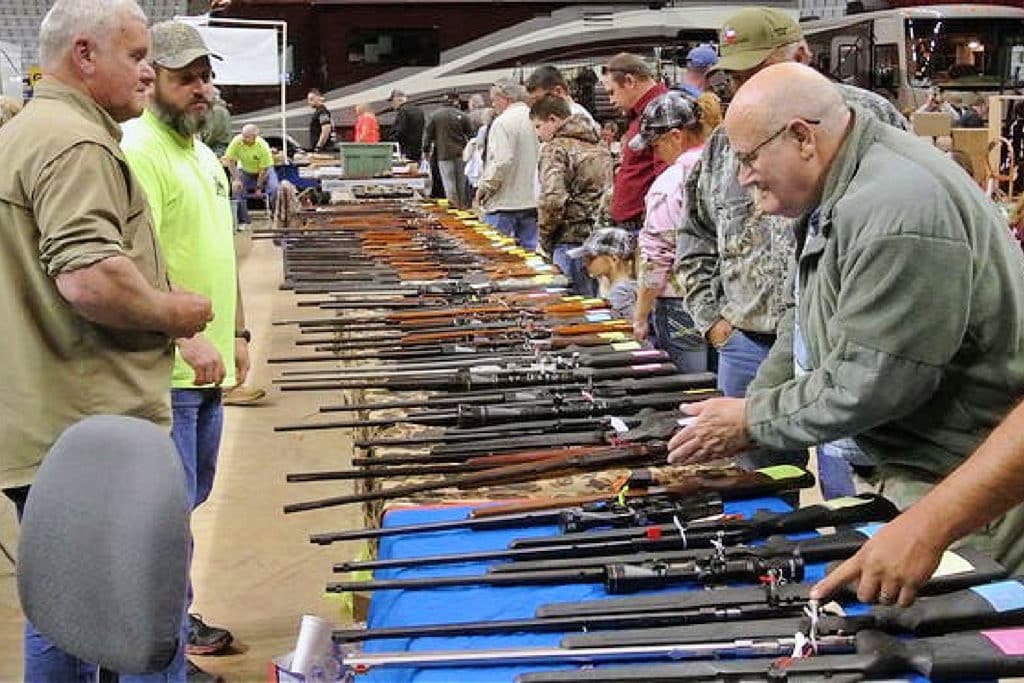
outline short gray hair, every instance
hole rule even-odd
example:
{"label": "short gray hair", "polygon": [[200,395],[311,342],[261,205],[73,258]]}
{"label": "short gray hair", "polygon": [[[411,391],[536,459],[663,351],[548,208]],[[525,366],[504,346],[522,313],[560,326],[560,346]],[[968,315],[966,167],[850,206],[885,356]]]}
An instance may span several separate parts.
{"label": "short gray hair", "polygon": [[257,125],[252,123],[243,125],[241,132],[242,135],[249,135],[258,136],[260,131]]}
{"label": "short gray hair", "polygon": [[527,98],[527,93],[526,89],[523,85],[516,83],[510,79],[505,78],[497,80],[492,86],[492,89],[500,95],[514,102],[524,102]]}
{"label": "short gray hair", "polygon": [[98,42],[108,36],[110,32],[125,15],[148,24],[146,16],[135,0],[57,0],[42,20],[39,36],[40,62],[44,68],[53,67],[64,55],[71,46],[72,39],[77,35],[88,35]]}

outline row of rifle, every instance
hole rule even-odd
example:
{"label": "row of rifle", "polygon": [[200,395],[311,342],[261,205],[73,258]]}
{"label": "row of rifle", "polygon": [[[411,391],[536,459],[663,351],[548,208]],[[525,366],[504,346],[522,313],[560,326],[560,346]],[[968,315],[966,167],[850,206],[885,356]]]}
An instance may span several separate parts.
{"label": "row of rifle", "polygon": [[[462,217],[405,205],[390,211],[347,209],[286,238],[285,282],[322,314],[279,322],[297,328],[299,354],[271,359],[283,369],[276,381],[285,391],[344,391],[347,402],[322,405],[323,420],[276,429],[360,429],[351,470],[291,473],[289,481],[357,480],[357,493],[287,505],[287,512],[524,482],[620,468],[634,471],[611,491],[476,507],[466,518],[428,524],[314,532],[309,541],[319,545],[394,537],[436,539],[435,547],[450,547],[451,533],[462,539],[495,530],[524,530],[505,548],[335,563],[335,572],[360,572],[353,579],[331,582],[328,591],[427,591],[484,587],[594,584],[608,595],[642,593],[593,601],[543,604],[531,618],[465,622],[455,613],[436,623],[335,631],[347,671],[356,674],[383,667],[583,664],[586,668],[523,674],[522,683],[567,681],[866,680],[916,673],[940,680],[1024,673],[1024,586],[991,558],[969,550],[950,552],[914,607],[851,608],[852,595],[824,608],[809,601],[809,578],[826,563],[850,557],[897,510],[883,497],[865,495],[784,512],[761,510],[748,516],[734,515],[735,501],[790,493],[815,484],[808,472],[787,465],[748,473],[724,466],[680,475],[645,468],[664,463],[667,441],[678,425],[678,404],[715,396],[713,375],[679,375],[663,354],[631,344],[628,322],[614,320],[601,300],[566,297],[544,266]],[[400,639],[524,633],[564,634],[556,647],[364,653],[363,645]],[[403,432],[398,438],[373,432],[395,427]],[[388,391],[367,401],[363,391]],[[466,564],[485,568],[467,575]]]}

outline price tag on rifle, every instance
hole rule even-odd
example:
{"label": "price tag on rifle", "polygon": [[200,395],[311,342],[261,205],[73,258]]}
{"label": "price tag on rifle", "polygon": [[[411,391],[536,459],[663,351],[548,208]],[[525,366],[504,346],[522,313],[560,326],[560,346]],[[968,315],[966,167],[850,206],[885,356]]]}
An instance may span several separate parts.
{"label": "price tag on rifle", "polygon": [[857,506],[866,503],[864,499],[853,496],[845,496],[825,501],[821,504],[831,510],[836,510],[844,508]]}
{"label": "price tag on rifle", "polygon": [[636,341],[629,341],[625,342],[620,342],[611,344],[613,350],[618,351],[633,351],[641,349],[642,345]]}
{"label": "price tag on rifle", "polygon": [[604,332],[596,334],[600,338],[610,342],[615,341],[625,341],[628,339],[623,332]]}
{"label": "price tag on rifle", "polygon": [[625,421],[618,417],[612,416],[609,419],[609,423],[614,430],[618,433],[621,434],[629,431],[629,427],[626,425]]}
{"label": "price tag on rifle", "polygon": [[954,551],[945,551],[942,556],[938,565],[931,577],[936,578],[971,572],[975,567],[966,559]]}
{"label": "price tag on rifle", "polygon": [[536,284],[540,285],[551,284],[554,280],[554,276],[550,274],[543,274],[541,275],[534,276],[533,281]]}

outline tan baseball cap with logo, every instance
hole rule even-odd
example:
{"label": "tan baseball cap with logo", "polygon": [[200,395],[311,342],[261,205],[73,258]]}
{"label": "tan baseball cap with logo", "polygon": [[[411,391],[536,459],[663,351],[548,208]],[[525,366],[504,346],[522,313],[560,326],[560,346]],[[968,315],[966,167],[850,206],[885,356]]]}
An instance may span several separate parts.
{"label": "tan baseball cap with logo", "polygon": [[778,47],[799,41],[803,38],[802,30],[794,17],[780,10],[763,7],[753,7],[738,12],[727,19],[721,30],[719,47],[720,59],[711,70],[744,71],[757,67]]}
{"label": "tan baseball cap with logo", "polygon": [[191,24],[173,20],[169,20],[155,24],[151,28],[152,47],[149,58],[152,63],[168,69],[180,69],[187,66],[197,59],[206,56],[219,60],[223,59],[210,50],[206,45],[199,31]]}

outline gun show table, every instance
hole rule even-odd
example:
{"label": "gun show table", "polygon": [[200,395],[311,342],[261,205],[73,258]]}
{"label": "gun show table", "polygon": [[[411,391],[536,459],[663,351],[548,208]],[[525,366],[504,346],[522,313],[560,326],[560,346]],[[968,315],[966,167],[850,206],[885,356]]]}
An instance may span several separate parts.
{"label": "gun show table", "polygon": [[[496,620],[532,617],[537,607],[547,603],[593,600],[610,597],[601,584],[567,584],[548,586],[492,587],[476,586],[427,590],[380,590],[373,593],[367,626],[373,628],[435,623]],[[557,526],[539,526],[525,528],[482,531],[447,531],[382,538],[378,554],[381,559],[448,553],[504,549],[512,539],[558,534]],[[576,668],[572,665],[527,664],[512,666],[377,668],[356,679],[368,683],[430,683],[513,681],[517,675],[535,671]],[[378,640],[365,643],[366,653],[448,650],[486,650],[507,648],[557,647],[564,633],[517,633],[513,634]],[[469,507],[424,507],[391,510],[384,517],[384,527],[466,518]],[[414,578],[482,574],[490,563],[478,562],[465,564],[378,570],[374,575],[377,579]],[[791,508],[778,498],[758,498],[726,503],[725,513],[748,516],[759,510],[785,512]],[[815,581],[824,575],[826,564],[807,564],[805,568],[805,581]],[[670,588],[646,593],[667,593],[681,589]],[[926,681],[919,677],[900,680]]]}

